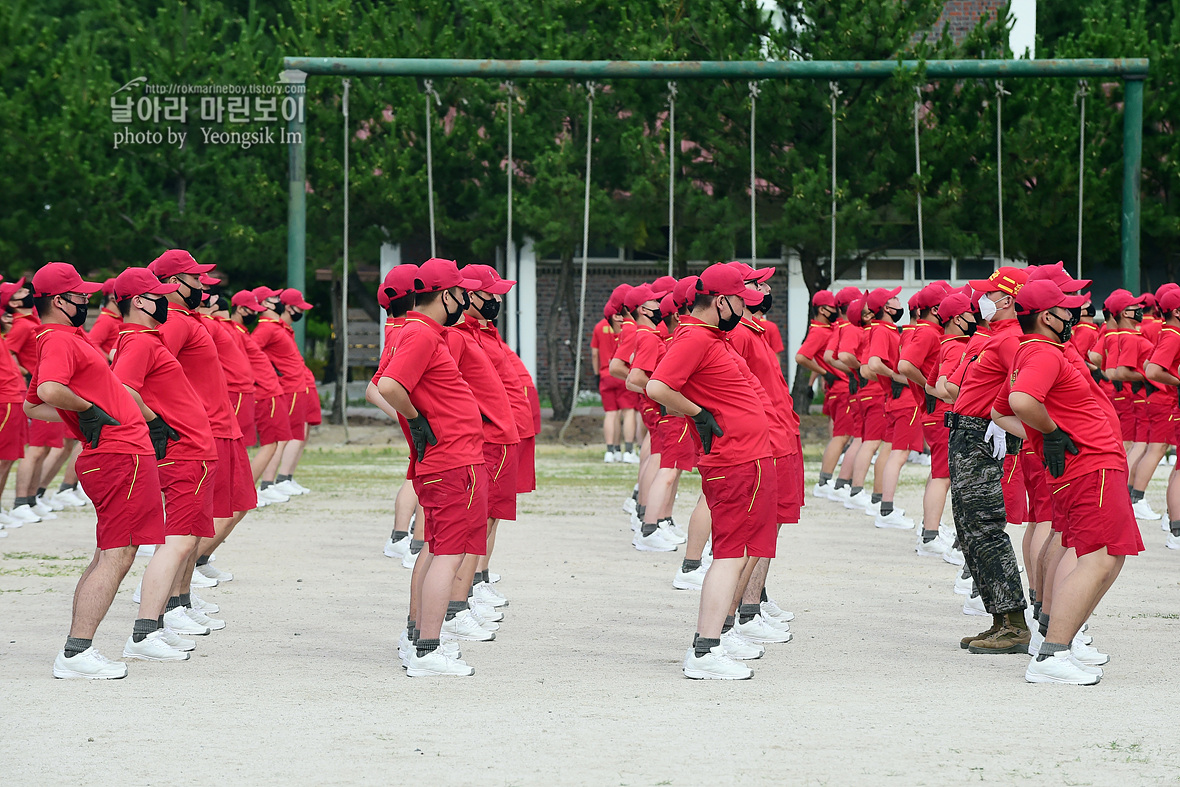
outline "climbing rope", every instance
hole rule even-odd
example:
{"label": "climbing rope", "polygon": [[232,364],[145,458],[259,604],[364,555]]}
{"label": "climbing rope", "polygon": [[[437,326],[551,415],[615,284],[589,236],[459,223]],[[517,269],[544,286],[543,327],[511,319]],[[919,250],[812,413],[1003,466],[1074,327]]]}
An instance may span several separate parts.
{"label": "climbing rope", "polygon": [[1004,244],[1003,191],[1002,168],[1002,97],[1011,93],[1004,89],[1002,81],[997,80],[995,84],[996,98],[996,152],[997,174],[998,224],[999,256],[999,266],[1003,267],[1006,263]]}
{"label": "climbing rope", "polygon": [[924,230],[922,208],[921,161],[920,146],[919,123],[919,115],[923,102],[922,91],[921,87],[915,87],[917,95],[913,110],[914,122],[915,157],[917,220],[919,255],[919,279],[925,282]]}
{"label": "climbing rope", "polygon": [[837,183],[836,179],[837,165],[837,99],[842,93],[835,81],[829,83],[831,112],[831,162],[830,166],[831,174],[831,232],[830,255],[830,284],[834,284],[836,272],[836,222],[837,200]]}
{"label": "climbing rope", "polygon": [[441,106],[441,101],[439,95],[434,89],[432,80],[425,80],[426,122],[426,150],[428,185],[428,202],[431,257],[437,256],[436,243],[435,201],[434,197],[432,155],[432,111],[431,100],[432,96],[437,105]]}
{"label": "climbing rope", "polygon": [[1085,138],[1086,98],[1089,92],[1087,80],[1080,80],[1075,95],[1075,103],[1080,105],[1079,139],[1078,188],[1077,246],[1077,278],[1082,279],[1083,210],[1085,159]]}
{"label": "climbing rope", "polygon": [[343,200],[343,267],[341,317],[342,347],[341,383],[339,389],[342,396],[341,411],[346,443],[348,440],[347,389],[349,365],[348,361],[349,347],[348,297],[349,275],[349,156],[350,141],[349,116],[349,102],[350,80],[344,78],[342,103],[344,147],[343,158],[344,165]]}
{"label": "climbing rope", "polygon": [[755,135],[756,101],[760,94],[760,90],[756,82],[750,81],[748,85],[750,93],[750,224],[751,257],[750,264],[752,268],[757,268],[756,225],[755,156]]}
{"label": "climbing rope", "polygon": [[674,196],[675,174],[675,101],[677,93],[677,86],[675,82],[668,82],[669,130],[669,170],[668,205],[668,276],[673,275],[674,245]]}

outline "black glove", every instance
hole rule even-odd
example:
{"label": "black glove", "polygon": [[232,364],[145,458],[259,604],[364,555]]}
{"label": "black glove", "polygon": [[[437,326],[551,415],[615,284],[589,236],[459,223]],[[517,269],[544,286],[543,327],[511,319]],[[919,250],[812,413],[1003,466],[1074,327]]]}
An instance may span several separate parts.
{"label": "black glove", "polygon": [[1180,404],[1180,387],[1178,387],[1177,390],[1178,400],[1178,404]]}
{"label": "black glove", "polygon": [[823,378],[827,386],[830,387],[837,382],[838,378],[835,374],[829,371],[824,373]]}
{"label": "black glove", "polygon": [[904,392],[908,384],[893,380],[891,383],[891,399],[895,400],[899,399],[903,392]]}
{"label": "black glove", "polygon": [[849,395],[858,393],[859,387],[858,374],[853,373],[848,376]]}
{"label": "black glove", "polygon": [[667,416],[667,409],[665,405],[661,404],[659,406],[659,413],[661,417]]}
{"label": "black glove", "polygon": [[938,402],[938,398],[932,394],[926,393],[925,397],[926,413],[930,415],[934,413]]}
{"label": "black glove", "polygon": [[1159,388],[1151,382],[1147,380],[1143,380],[1143,385],[1147,396],[1150,396],[1156,392]]}
{"label": "black glove", "polygon": [[166,455],[168,441],[178,441],[181,435],[158,415],[155,419],[147,423],[150,438],[157,460],[163,460]]}
{"label": "black glove", "polygon": [[1092,377],[1096,383],[1100,383],[1106,380],[1106,379],[1101,370],[1097,369],[1090,370]]}
{"label": "black glove", "polygon": [[723,436],[724,433],[719,426],[713,416],[708,410],[701,408],[700,412],[691,418],[697,429],[702,445],[705,454],[709,454],[711,450],[713,436]]}
{"label": "black glove", "polygon": [[1137,394],[1141,392],[1144,387],[1144,383],[1141,381],[1133,381],[1130,386],[1132,394]]}
{"label": "black glove", "polygon": [[1113,386],[1115,391],[1121,393],[1123,390],[1123,382],[1118,380],[1113,381]]}
{"label": "black glove", "polygon": [[415,417],[408,420],[408,424],[412,443],[415,450],[418,463],[424,460],[427,444],[432,446],[437,444],[437,439],[424,415],[420,413]]}
{"label": "black glove", "polygon": [[79,428],[85,441],[90,444],[90,448],[97,448],[103,426],[110,425],[120,425],[120,423],[96,405],[92,405],[79,413]]}
{"label": "black glove", "polygon": [[1065,468],[1065,456],[1066,452],[1076,456],[1079,452],[1070,438],[1059,426],[1052,432],[1044,435],[1044,454],[1045,462],[1048,472],[1057,479],[1063,475]]}

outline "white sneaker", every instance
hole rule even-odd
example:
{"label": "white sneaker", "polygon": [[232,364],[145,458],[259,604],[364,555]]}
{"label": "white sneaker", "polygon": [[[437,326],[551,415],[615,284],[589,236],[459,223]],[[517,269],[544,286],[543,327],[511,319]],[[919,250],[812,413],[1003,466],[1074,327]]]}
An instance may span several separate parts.
{"label": "white sneaker", "polygon": [[0,511],[0,527],[7,529],[18,529],[23,526],[24,522],[17,518],[12,516],[6,511]]}
{"label": "white sneaker", "polygon": [[855,495],[851,495],[848,499],[844,501],[844,507],[853,510],[859,510],[863,511],[872,505],[871,493],[863,489]]}
{"label": "white sneaker", "polygon": [[499,609],[479,600],[479,599],[473,596],[468,599],[469,607],[480,621],[500,622],[504,620],[504,613]]}
{"label": "white sneaker", "polygon": [[1155,521],[1159,520],[1163,517],[1154,511],[1145,499],[1142,499],[1132,505],[1135,518],[1148,521]]}
{"label": "white sneaker", "polygon": [[491,641],[495,639],[495,633],[484,629],[470,614],[470,610],[464,610],[451,619],[443,621],[441,633],[443,637],[465,641]]}
{"label": "white sneaker", "polygon": [[199,572],[208,579],[213,579],[219,582],[233,581],[233,574],[229,572],[218,569],[211,563],[207,563],[203,565],[196,566],[195,571]]}
{"label": "white sneaker", "polygon": [[406,672],[409,677],[459,676],[474,676],[475,669],[462,660],[446,655],[441,647],[420,657],[417,654],[416,649],[412,650],[406,662]]}
{"label": "white sneaker", "polygon": [[36,523],[42,521],[42,517],[35,512],[32,507],[27,504],[23,504],[10,510],[9,515],[14,518],[29,524]]}
{"label": "white sneaker", "polygon": [[60,502],[67,508],[76,508],[85,507],[88,503],[88,501],[79,496],[74,489],[67,489],[56,492],[54,496],[54,500]]}
{"label": "white sneaker", "polygon": [[1109,655],[1100,652],[1096,649],[1084,643],[1076,637],[1071,643],[1070,652],[1076,660],[1084,664],[1095,666],[1100,666],[1108,663],[1110,659]]}
{"label": "white sneaker", "polygon": [[645,537],[639,532],[634,533],[632,543],[633,547],[638,551],[659,552],[673,552],[677,550],[678,546],[667,541],[658,528],[651,534]]}
{"label": "white sneaker", "polygon": [[60,679],[76,678],[89,679],[103,679],[108,680],[125,678],[128,670],[123,662],[113,662],[100,654],[92,646],[68,660],[65,656],[64,650],[60,651],[55,659],[53,667],[53,677]]}
{"label": "white sneaker", "polygon": [[760,603],[760,612],[764,619],[773,619],[781,622],[788,623],[796,618],[794,613],[789,611],[783,610],[773,599],[769,599]]}
{"label": "white sneaker", "polygon": [[724,680],[746,680],[753,676],[753,671],[728,655],[720,644],[701,657],[696,657],[694,649],[689,648],[686,653],[682,669],[686,677],[697,680],[705,679]]}
{"label": "white sneaker", "polygon": [[1,525],[0,526],[0,538],[4,538],[8,537],[8,533],[5,528]]}
{"label": "white sneaker", "polygon": [[79,483],[74,492],[77,497],[82,500],[84,505],[91,505],[92,501],[86,493],[81,483]]}
{"label": "white sneaker", "polygon": [[815,498],[832,499],[831,496],[834,491],[834,483],[830,480],[823,483],[816,483],[813,488],[812,493]]}
{"label": "white sneaker", "polygon": [[493,588],[488,583],[480,582],[473,587],[472,592],[472,596],[482,603],[496,608],[509,606],[509,600]]}
{"label": "white sneaker", "polygon": [[790,632],[790,624],[785,621],[781,621],[773,618],[762,616],[763,623],[773,629],[786,633]]}
{"label": "white sneaker", "polygon": [[846,502],[851,496],[851,487],[847,484],[839,488],[835,488],[834,485],[829,498],[834,502]]}
{"label": "white sneaker", "polygon": [[970,576],[964,578],[961,572],[957,572],[954,587],[954,594],[969,596],[972,594],[974,585],[973,578]]}
{"label": "white sneaker", "polygon": [[942,559],[949,564],[959,567],[965,566],[965,559],[961,551],[952,547],[948,547],[946,551],[942,555]]}
{"label": "white sneaker", "polygon": [[140,604],[141,602],[142,578],[141,578],[132,596],[132,602],[135,604]]}
{"label": "white sneaker", "polygon": [[260,491],[256,491],[256,508],[259,509],[267,507],[270,503],[263,498]]}
{"label": "white sneaker", "polygon": [[206,601],[200,597],[197,593],[193,592],[190,587],[190,604],[191,608],[195,609],[207,615],[212,615],[221,611],[217,604]]}
{"label": "white sneaker", "polygon": [[1165,544],[1166,548],[1175,550],[1180,548],[1180,537],[1173,536],[1169,530],[1165,540]]}
{"label": "white sneaker", "polygon": [[1084,672],[1101,678],[1104,674],[1102,668],[1097,666],[1086,664],[1080,661],[1070,652],[1069,658],[1072,663]]}
{"label": "white sneaker", "polygon": [[139,545],[136,552],[136,558],[145,557],[150,559],[155,553],[156,545],[152,544]]}
{"label": "white sneaker", "polygon": [[950,548],[941,538],[936,537],[932,540],[928,542],[924,540],[923,533],[918,534],[916,548],[916,555],[921,556],[940,557],[946,553]]}
{"label": "white sneaker", "polygon": [[963,614],[974,616],[985,616],[989,614],[986,610],[981,596],[971,596],[964,603],[962,609]]}
{"label": "white sneaker", "polygon": [[502,577],[498,574],[494,572],[488,572],[488,584],[494,584],[500,582]]}
{"label": "white sneaker", "polygon": [[682,590],[701,590],[707,570],[703,564],[696,569],[689,572],[684,572],[678,567],[672,585],[675,589]]}
{"label": "white sneaker", "polygon": [[1034,656],[1028,666],[1025,673],[1025,681],[1032,683],[1054,683],[1078,685],[1093,685],[1099,682],[1100,676],[1087,673],[1070,660],[1070,651],[1061,651],[1039,662]]}
{"label": "white sneaker", "polygon": [[210,634],[210,628],[205,625],[199,624],[187,615],[184,607],[177,607],[164,614],[164,625],[179,634],[190,636],[204,636]]}
{"label": "white sneaker", "polygon": [[623,452],[621,460],[623,463],[630,464],[640,464],[640,457],[634,452]]}
{"label": "white sneaker", "polygon": [[218,586],[218,580],[206,576],[200,572],[194,570],[190,582],[190,587],[205,588],[210,588]]}
{"label": "white sneaker", "polygon": [[727,656],[733,659],[744,660],[755,660],[760,658],[765,654],[765,649],[762,645],[751,642],[747,640],[731,628],[729,631],[723,633],[721,637],[721,646]]}
{"label": "white sneaker", "polygon": [[65,504],[55,499],[55,495],[47,491],[45,494],[37,497],[37,504],[49,509],[54,512],[65,510]]}
{"label": "white sneaker", "polygon": [[410,657],[414,652],[414,645],[409,639],[408,633],[403,629],[398,643],[397,652],[398,657],[404,669],[407,667]]}
{"label": "white sneaker", "polygon": [[49,506],[45,505],[38,498],[31,508],[32,512],[44,521],[53,520],[58,518],[57,516]]}
{"label": "white sneaker", "polygon": [[191,607],[183,607],[184,614],[199,626],[204,626],[212,631],[225,629],[226,625],[224,620],[212,618],[202,612]]}
{"label": "white sneaker", "polygon": [[669,519],[660,524],[660,529],[665,531],[665,535],[671,535],[678,539],[678,543],[685,543],[687,540],[687,532],[673,521]]}
{"label": "white sneaker", "polygon": [[171,647],[177,650],[188,652],[195,650],[196,644],[194,640],[182,637],[176,632],[166,625],[163,629],[160,629],[162,640]]}
{"label": "white sneaker", "polygon": [[484,618],[480,613],[480,609],[488,609],[478,604],[469,604],[467,610],[472,620],[484,630],[490,632],[498,631],[500,627],[498,622],[489,618]]}
{"label": "white sneaker", "polygon": [[268,490],[273,489],[279,493],[288,497],[288,498],[302,494],[296,488],[290,481],[284,481],[272,485],[267,488]]}
{"label": "white sneaker", "polygon": [[133,637],[129,637],[124,646],[123,653],[123,658],[139,659],[149,661],[175,661],[186,660],[190,658],[189,653],[175,649],[166,643],[163,638],[163,630],[158,630],[153,632],[140,642],[135,642]]}
{"label": "white sneaker", "polygon": [[292,478],[287,481],[291,486],[297,490],[299,494],[305,495],[311,493],[310,489],[302,485],[296,481]]}
{"label": "white sneaker", "polygon": [[610,451],[605,451],[603,461],[605,463],[615,463],[615,457],[614,452]]}
{"label": "white sneaker", "polygon": [[413,569],[420,553],[420,551],[417,553],[410,551],[408,547],[406,552],[402,559],[402,567],[408,569]]}
{"label": "white sneaker", "polygon": [[274,485],[258,489],[258,497],[259,501],[264,501],[268,504],[276,503],[284,503],[289,501],[290,496],[282,492]]}
{"label": "white sneaker", "polygon": [[624,452],[620,451],[617,451],[613,453],[615,458],[614,461],[616,463],[623,463]]}
{"label": "white sneaker", "polygon": [[733,628],[745,639],[755,643],[786,643],[792,639],[792,634],[788,631],[782,631],[766,623],[758,613],[749,622],[736,624]]}
{"label": "white sneaker", "polygon": [[637,500],[633,497],[627,497],[622,504],[623,511],[628,514],[635,514],[637,509]]}
{"label": "white sneaker", "polygon": [[664,540],[671,544],[678,545],[686,543],[687,539],[687,535],[676,531],[673,526],[668,526],[664,524],[660,524],[657,529]]}
{"label": "white sneaker", "polygon": [[1030,656],[1035,656],[1039,654],[1040,649],[1044,642],[1044,636],[1040,634],[1038,627],[1030,627],[1031,635],[1027,651]]}
{"label": "white sneaker", "polygon": [[900,529],[912,529],[914,526],[914,520],[903,516],[899,510],[895,509],[887,515],[878,514],[875,519],[875,525],[877,528]]}
{"label": "white sneaker", "polygon": [[404,557],[408,553],[411,540],[409,536],[402,538],[395,542],[391,536],[387,541],[383,553],[386,557],[399,559]]}

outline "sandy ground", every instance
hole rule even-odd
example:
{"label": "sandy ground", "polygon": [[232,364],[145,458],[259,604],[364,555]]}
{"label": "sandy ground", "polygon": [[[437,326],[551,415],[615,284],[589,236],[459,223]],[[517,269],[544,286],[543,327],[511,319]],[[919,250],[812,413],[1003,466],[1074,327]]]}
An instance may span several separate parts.
{"label": "sandy ground", "polygon": [[[686,681],[678,666],[693,633],[697,596],[669,585],[680,556],[635,552],[619,504],[632,483],[631,467],[602,465],[598,452],[542,448],[541,491],[522,500],[520,522],[502,527],[494,568],[511,603],[497,641],[463,646],[477,673],[472,679],[406,679],[393,653],[404,620],[408,572],[380,553],[391,524],[387,506],[405,455],[399,447],[311,448],[299,477],[315,494],[250,515],[217,557],[237,578],[204,594],[221,605],[227,628],[201,640],[190,663],[131,665],[126,681],[54,681],[49,668],[67,630],[70,595],[93,542],[93,514],[75,513],[14,532],[0,544],[0,775],[5,786],[55,782],[251,784],[351,783],[676,785],[757,783],[836,784],[1056,783],[1105,785],[1177,782],[1180,770],[1174,731],[1180,686],[1172,672],[1180,594],[1176,568],[1180,554],[1165,551],[1157,522],[1142,526],[1149,551],[1130,563],[1090,626],[1096,645],[1114,657],[1101,684],[1091,688],[1027,685],[1022,678],[1027,656],[971,656],[958,648],[959,637],[986,628],[985,619],[965,617],[951,588],[955,569],[940,560],[914,556],[912,533],[875,530],[866,516],[812,500],[799,527],[784,528],[769,585],[771,595],[796,614],[794,642],[769,648],[750,682],[728,683]],[[136,612],[130,598],[144,561],[136,562],[95,642],[102,653],[118,658]],[[916,513],[925,469],[908,466],[898,504]],[[698,487],[694,478],[683,483],[677,517],[685,522]],[[1160,510],[1164,474],[1161,469],[1148,498]]]}

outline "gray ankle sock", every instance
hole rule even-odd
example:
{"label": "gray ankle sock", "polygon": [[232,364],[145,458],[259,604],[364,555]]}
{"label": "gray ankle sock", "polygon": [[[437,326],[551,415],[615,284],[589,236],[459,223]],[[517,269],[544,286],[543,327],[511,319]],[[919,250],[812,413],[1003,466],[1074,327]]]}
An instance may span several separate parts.
{"label": "gray ankle sock", "polygon": [[871,493],[871,503],[875,504],[882,502],[883,494],[879,493]]}
{"label": "gray ankle sock", "polygon": [[1132,503],[1140,502],[1144,497],[1145,492],[1142,490],[1131,489],[1131,497]]}
{"label": "gray ankle sock", "polygon": [[407,621],[406,630],[407,636],[412,642],[414,639],[413,634],[416,627],[416,623],[407,615]]}
{"label": "gray ankle sock", "polygon": [[410,534],[408,531],[393,529],[391,536],[392,540],[396,542],[404,539],[410,536]]}
{"label": "gray ankle sock", "polygon": [[1047,633],[1050,621],[1050,615],[1047,613],[1042,611],[1038,618],[1039,622],[1039,633],[1043,636],[1047,636]]}
{"label": "gray ankle sock", "polygon": [[1054,643],[1046,641],[1041,646],[1040,650],[1036,658],[1038,662],[1043,661],[1049,658],[1054,654],[1058,652],[1071,650],[1069,644]]}
{"label": "gray ankle sock", "polygon": [[1170,520],[1169,524],[1169,528],[1171,533],[1174,537],[1180,537],[1180,520]]}
{"label": "gray ankle sock", "polygon": [[696,570],[700,567],[702,562],[700,559],[694,560],[684,559],[682,562],[681,573],[689,573]]}
{"label": "gray ankle sock", "polygon": [[923,543],[929,543],[938,538],[939,533],[938,529],[932,530],[923,529],[922,536]]}
{"label": "gray ankle sock", "polygon": [[416,643],[416,652],[418,657],[420,658],[436,650],[440,645],[440,640],[436,638],[437,639],[418,639]]}
{"label": "gray ankle sock", "polygon": [[90,648],[92,644],[92,639],[84,639],[72,637],[67,637],[66,643],[64,649],[66,658],[72,658]]}
{"label": "gray ankle sock", "polygon": [[846,486],[850,486],[850,479],[838,478],[835,481],[835,489],[840,489]]}
{"label": "gray ankle sock", "polygon": [[277,474],[276,477],[276,482],[279,483],[286,481],[292,480],[292,474]]}
{"label": "gray ankle sock", "polygon": [[725,621],[722,628],[722,633],[729,631],[734,625],[735,620],[735,616],[731,615],[726,617]]}
{"label": "gray ankle sock", "polygon": [[712,648],[720,645],[720,638],[703,638],[698,635],[694,637],[693,647],[695,656],[698,658],[705,656]]}
{"label": "gray ankle sock", "polygon": [[77,488],[77,483],[72,484],[62,483],[59,487],[59,492],[71,491]]}
{"label": "gray ankle sock", "polygon": [[832,473],[826,473],[821,471],[819,474],[819,483],[822,485],[827,483],[832,477]]}
{"label": "gray ankle sock", "polygon": [[634,447],[633,443],[628,442],[624,442],[624,453],[632,453]]}
{"label": "gray ankle sock", "polygon": [[752,620],[754,616],[759,614],[760,610],[760,605],[756,603],[752,604],[747,604],[743,603],[739,605],[738,616],[739,622],[743,624]]}
{"label": "gray ankle sock", "polygon": [[179,601],[179,605],[186,608],[191,607],[191,593],[183,593],[178,596]]}
{"label": "gray ankle sock", "polygon": [[209,557],[201,555],[197,558],[196,562],[196,566],[203,566],[209,564]]}
{"label": "gray ankle sock", "polygon": [[410,553],[417,555],[423,548],[425,544],[425,540],[418,540],[412,539],[409,549]]}
{"label": "gray ankle sock", "polygon": [[453,619],[457,614],[467,609],[467,601],[450,601],[444,619],[448,621]]}
{"label": "gray ankle sock", "polygon": [[894,507],[892,501],[885,501],[881,500],[880,503],[880,512],[882,516],[886,516],[890,515],[893,511]]}
{"label": "gray ankle sock", "polygon": [[658,529],[658,525],[655,523],[650,523],[644,522],[641,527],[641,535],[645,537],[649,536],[653,533]]}
{"label": "gray ankle sock", "polygon": [[160,627],[157,620],[153,619],[136,619],[134,622],[132,640],[137,643],[146,639],[147,635],[155,631]]}
{"label": "gray ankle sock", "polygon": [[850,495],[855,496],[863,491],[863,487],[857,486],[850,486]]}
{"label": "gray ankle sock", "polygon": [[181,606],[180,600],[178,596],[171,596],[168,600],[166,604],[166,612],[170,611]]}

